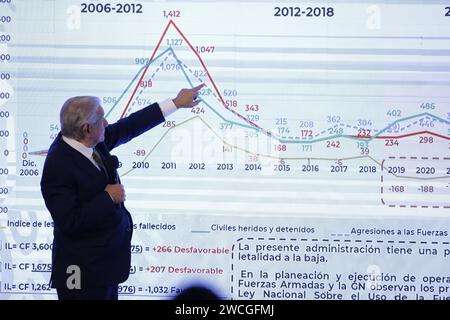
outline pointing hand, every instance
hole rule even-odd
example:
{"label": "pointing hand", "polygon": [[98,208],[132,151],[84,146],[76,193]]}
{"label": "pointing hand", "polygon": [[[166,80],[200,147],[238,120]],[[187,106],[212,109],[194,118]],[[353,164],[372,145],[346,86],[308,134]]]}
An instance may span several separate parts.
{"label": "pointing hand", "polygon": [[177,96],[173,101],[176,107],[179,108],[191,108],[197,105],[200,101],[198,98],[198,94],[200,90],[205,84],[200,85],[190,89],[185,88],[181,90],[180,91]]}

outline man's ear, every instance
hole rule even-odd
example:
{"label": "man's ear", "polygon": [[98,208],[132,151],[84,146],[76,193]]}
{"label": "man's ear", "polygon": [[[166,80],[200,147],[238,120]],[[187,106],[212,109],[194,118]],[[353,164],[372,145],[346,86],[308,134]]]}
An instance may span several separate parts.
{"label": "man's ear", "polygon": [[82,127],[83,136],[86,137],[90,132],[90,128],[89,124],[84,124]]}

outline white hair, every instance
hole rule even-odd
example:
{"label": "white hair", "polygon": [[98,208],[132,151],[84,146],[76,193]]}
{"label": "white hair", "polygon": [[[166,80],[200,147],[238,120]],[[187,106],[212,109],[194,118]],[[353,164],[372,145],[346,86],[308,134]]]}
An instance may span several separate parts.
{"label": "white hair", "polygon": [[84,139],[84,134],[82,128],[83,124],[93,124],[99,120],[98,114],[96,112],[100,104],[100,98],[93,96],[77,96],[68,99],[63,105],[60,112],[60,117],[61,131],[64,136],[80,141]]}

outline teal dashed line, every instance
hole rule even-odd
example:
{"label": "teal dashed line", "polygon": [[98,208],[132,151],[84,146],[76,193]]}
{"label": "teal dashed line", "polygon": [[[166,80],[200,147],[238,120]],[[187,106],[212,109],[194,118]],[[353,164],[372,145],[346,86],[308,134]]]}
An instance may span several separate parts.
{"label": "teal dashed line", "polygon": [[[269,132],[265,133],[269,136],[275,136],[280,143],[287,143],[306,144],[315,143],[331,139],[346,138],[359,141],[363,140],[368,143],[375,139],[378,136],[385,132],[391,127],[397,123],[424,116],[430,117],[442,123],[450,124],[450,122],[444,119],[426,112],[419,114],[410,116],[399,119],[391,123],[385,128],[379,131],[377,130],[373,130],[378,132],[369,138],[360,138],[349,135],[339,134],[341,135],[330,136],[317,139],[293,141],[285,138],[280,138]],[[173,55],[176,61],[181,68],[181,70],[186,80],[192,88],[193,86],[192,82],[187,74],[183,63],[176,55],[172,47],[165,50],[159,55],[139,70],[127,87],[122,93],[117,101],[105,116],[106,119],[118,104],[142,71],[145,68],[152,64],[170,51]],[[265,132],[260,129],[255,129],[253,126],[240,123],[226,119],[220,114],[209,104],[204,100],[200,98],[201,101],[213,112],[225,122],[246,128]],[[295,139],[301,139],[298,137],[292,137]],[[201,79],[197,79],[201,82],[204,83]],[[214,92],[213,95],[217,98]]]}
{"label": "teal dashed line", "polygon": [[[170,54],[168,54],[160,65],[152,75],[150,78],[150,81],[152,81],[157,74],[161,69],[161,66],[167,61],[170,56]],[[145,89],[141,89],[138,94],[134,97],[134,102],[132,103],[132,107],[135,106],[136,103],[138,98],[141,96],[144,90]],[[127,110],[127,114],[124,116],[128,116],[131,113],[132,109],[133,108],[130,108]],[[161,54],[160,57],[162,56]]]}
{"label": "teal dashed line", "polygon": [[[208,103],[203,99],[201,98],[199,99],[213,112],[219,117],[226,122],[229,123],[246,128],[254,129],[252,126],[243,124],[229,120],[225,118],[219,113]],[[180,66],[184,76],[192,88],[193,87],[194,87],[185,70],[185,67],[189,69],[182,61],[177,58],[176,54],[175,54],[172,49],[172,52],[177,62]],[[199,79],[198,80],[203,83],[205,83]],[[212,94],[217,98],[215,99],[218,99],[216,95]],[[219,103],[221,103],[220,100]]]}
{"label": "teal dashed line", "polygon": [[194,87],[191,81],[186,73],[185,69],[184,69],[182,61],[178,59],[177,55],[175,53],[171,47],[170,50],[174,57],[177,63],[180,67],[183,74],[185,78],[188,82],[191,87]]}
{"label": "teal dashed line", "polygon": [[[282,136],[279,138],[283,139],[296,140],[309,141],[307,142],[316,141],[318,140],[311,140],[314,138],[310,137],[305,137],[291,136],[285,137],[287,136]],[[427,117],[421,118],[414,122],[403,127],[398,130],[395,131],[395,133],[402,131],[416,124],[421,120],[426,119],[431,120],[428,116]],[[363,129],[365,128],[350,125],[342,124],[338,124],[342,127],[346,127],[352,129]],[[336,125],[327,129],[326,129],[315,135],[315,137],[317,137],[321,135],[326,133],[328,130],[332,129],[337,128],[338,125]],[[358,138],[351,135],[342,135],[342,137],[344,137],[352,139],[361,140],[361,138]],[[388,125],[387,128],[383,129],[384,130],[388,129],[395,124],[395,122]],[[377,129],[372,129],[373,132],[377,132],[377,133],[381,130]],[[365,138],[363,140],[369,141],[371,139]]]}
{"label": "teal dashed line", "polygon": [[166,49],[166,50],[152,60],[150,61],[145,65],[141,67],[133,78],[128,85],[126,89],[122,92],[120,96],[116,102],[106,114],[105,117],[106,120],[110,114],[116,107],[122,99],[123,97],[132,85],[133,84],[144,69],[152,64],[160,58],[160,57],[165,55],[169,50],[170,49]]}
{"label": "teal dashed line", "polygon": [[370,139],[366,139],[368,140],[372,140],[387,130],[392,126],[397,123],[401,122],[415,118],[424,116],[428,116],[446,124],[450,124],[450,121],[446,121],[446,120],[439,117],[426,112],[427,113],[423,113],[415,115],[414,115],[400,119],[395,121],[375,135]]}

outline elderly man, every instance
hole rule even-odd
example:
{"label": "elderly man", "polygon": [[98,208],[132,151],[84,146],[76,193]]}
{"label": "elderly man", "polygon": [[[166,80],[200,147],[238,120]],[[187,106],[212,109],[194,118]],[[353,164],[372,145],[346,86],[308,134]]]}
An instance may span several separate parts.
{"label": "elderly man", "polygon": [[200,102],[197,97],[202,85],[190,89],[182,89],[175,98],[150,105],[111,125],[104,119],[104,111],[98,98],[89,96],[74,97],[67,100],[62,107],[60,114],[61,131],[50,147],[44,166],[41,183],[41,191],[47,207],[54,221],[54,239],[53,243],[51,284],[57,291],[59,299],[109,299],[116,300],[118,296],[118,284],[127,280],[130,271],[132,226],[131,215],[124,205],[125,197],[125,189],[118,179],[116,168],[118,159],[108,153],[113,149],[165,121],[165,117],[178,108],[191,108]]}

